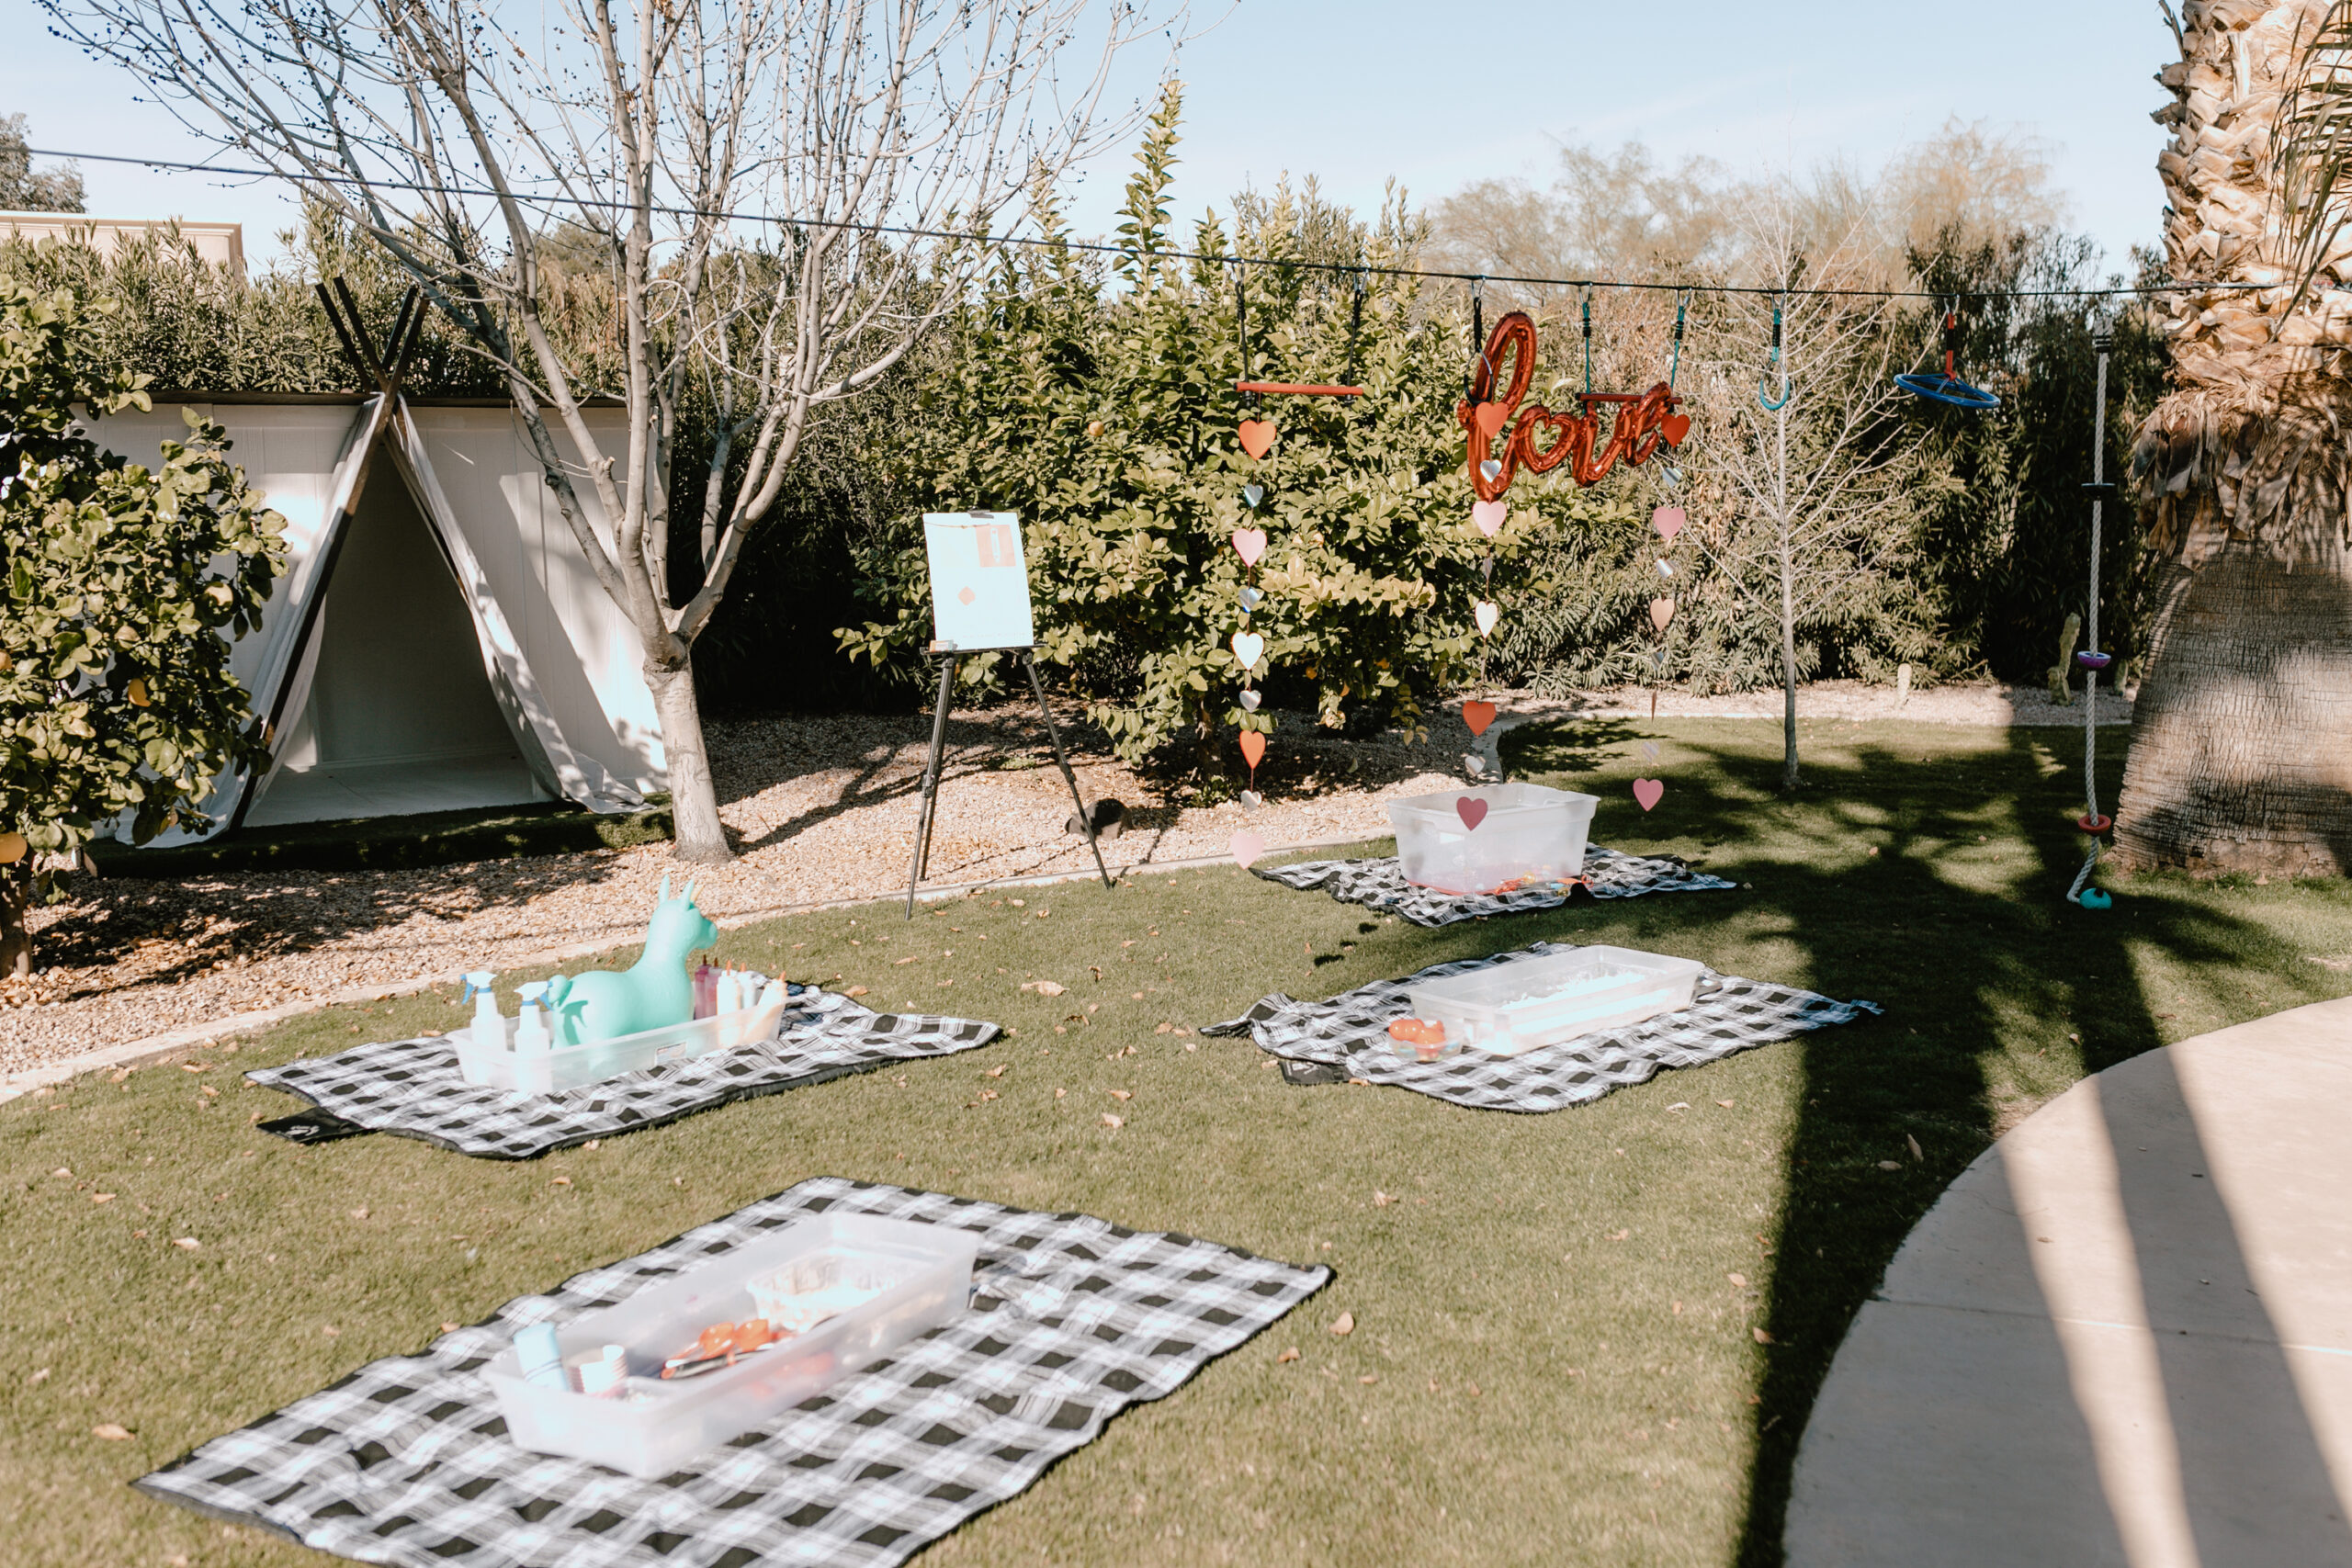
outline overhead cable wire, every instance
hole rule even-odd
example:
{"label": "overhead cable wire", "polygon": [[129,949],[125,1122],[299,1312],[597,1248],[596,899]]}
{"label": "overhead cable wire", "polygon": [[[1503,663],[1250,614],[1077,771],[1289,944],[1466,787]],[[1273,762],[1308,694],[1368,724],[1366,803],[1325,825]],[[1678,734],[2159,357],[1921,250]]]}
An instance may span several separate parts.
{"label": "overhead cable wire", "polygon": [[[745,210],[708,209],[647,202],[643,209],[659,215],[1000,246],[1021,246],[1115,255],[1148,254],[1180,260],[1283,267],[1321,272],[1554,288],[1722,295],[1941,300],[1952,291],[1895,288],[1809,288],[1513,276],[1440,269],[1201,253],[1158,246],[1146,251],[1133,244],[984,233],[839,220],[794,219]],[[587,209],[635,212],[639,203],[347,175],[293,175],[265,168],[232,168],[147,157],[27,148],[28,156],[119,164],[239,179],[273,179],[492,201],[506,200],[548,209]],[[2083,299],[2266,289],[2287,287],[2281,283],[2228,280],[2199,280],[2089,288],[1968,290],[1971,299]]]}

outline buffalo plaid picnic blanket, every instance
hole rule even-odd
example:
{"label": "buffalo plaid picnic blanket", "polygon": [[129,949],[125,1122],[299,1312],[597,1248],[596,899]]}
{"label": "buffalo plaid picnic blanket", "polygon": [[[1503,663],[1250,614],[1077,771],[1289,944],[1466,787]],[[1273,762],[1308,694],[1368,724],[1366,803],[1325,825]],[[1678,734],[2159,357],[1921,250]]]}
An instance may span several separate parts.
{"label": "buffalo plaid picnic blanket", "polygon": [[[360,1561],[429,1568],[759,1568],[786,1564],[864,1568],[899,1563],[979,1512],[1015,1496],[1133,1404],[1162,1398],[1323,1287],[1330,1270],[1275,1261],[1176,1234],[1135,1231],[1087,1214],[1033,1213],[931,1192],[820,1177],[632,1257],[575,1276],[549,1294],[517,1297],[481,1324],[442,1335],[418,1353],[380,1359],[133,1483],[151,1495]],[[526,1325],[567,1322],[803,1217],[832,1211],[942,1224],[980,1233],[971,1311],[656,1481],[639,1481],[579,1460],[528,1453],[510,1441],[481,1370]]]}
{"label": "buffalo plaid picnic blanket", "polygon": [[1396,857],[1353,860],[1315,860],[1277,866],[1252,866],[1254,874],[1299,890],[1325,888],[1338,900],[1363,905],[1380,913],[1395,913],[1418,925],[1434,927],[1487,916],[1558,908],[1580,886],[1595,898],[1623,898],[1652,893],[1735,888],[1736,883],[1691,869],[1679,856],[1640,857],[1594,845],[1587,850],[1581,881],[1541,885],[1503,894],[1482,895],[1450,894],[1408,883]]}
{"label": "buffalo plaid picnic blanket", "polygon": [[1001,1032],[995,1023],[951,1017],[878,1014],[839,994],[809,988],[795,996],[772,1039],[547,1095],[517,1093],[465,1081],[453,1045],[436,1037],[383,1043],[246,1073],[249,1081],[297,1095],[316,1109],[262,1126],[298,1142],[321,1142],[373,1131],[414,1138],[480,1158],[526,1159],[603,1137],[658,1125],[737,1100],[803,1087],[903,1060],[958,1053],[986,1044]]}
{"label": "buffalo plaid picnic blanket", "polygon": [[1283,1059],[1285,1079],[1309,1085],[1353,1079],[1407,1089],[1472,1109],[1543,1112],[1593,1101],[1621,1088],[1645,1081],[1661,1070],[1698,1066],[1753,1047],[1882,1010],[1871,1001],[1841,1002],[1810,991],[1713,973],[1702,975],[1692,1007],[1620,1029],[1604,1030],[1510,1057],[1468,1049],[1428,1064],[1398,1053],[1385,1030],[1392,1021],[1411,1015],[1407,993],[1416,983],[1540,955],[1575,951],[1573,946],[1538,942],[1522,950],[1430,966],[1403,979],[1376,982],[1318,1002],[1301,1002],[1279,993],[1266,997],[1238,1019],[1202,1028],[1203,1035],[1250,1034],[1261,1048]]}

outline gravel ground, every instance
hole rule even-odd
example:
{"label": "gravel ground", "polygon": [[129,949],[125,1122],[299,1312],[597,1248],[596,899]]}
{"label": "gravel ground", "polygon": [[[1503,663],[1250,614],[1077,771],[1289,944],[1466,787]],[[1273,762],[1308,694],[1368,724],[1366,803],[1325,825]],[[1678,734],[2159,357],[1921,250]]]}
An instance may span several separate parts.
{"label": "gravel ground", "polygon": [[[0,982],[0,1074],[17,1072],[170,1030],[345,990],[474,967],[503,969],[556,946],[631,940],[641,929],[661,879],[676,866],[660,845],[398,872],[234,874],[175,880],[82,879],[72,898],[32,918],[41,971],[28,982]],[[917,715],[799,717],[711,725],[710,738],[724,818],[741,854],[733,864],[699,873],[698,903],[716,919],[738,919],[811,902],[888,895],[905,887],[929,719]],[[1111,868],[1219,855],[1244,822],[1274,846],[1385,833],[1388,800],[1463,782],[1460,759],[1473,740],[1452,709],[1417,744],[1395,733],[1354,743],[1285,714],[1258,779],[1270,798],[1252,814],[1232,800],[1209,807],[1168,798],[1098,749],[1074,758],[1086,798],[1114,795],[1128,807],[1123,834],[1103,846]],[[1009,707],[955,715],[927,883],[962,883],[1084,868],[1085,840],[1064,829],[1073,808],[1035,714]],[[2052,708],[2040,694],[1984,685],[1918,691],[1900,705],[1886,689],[1836,682],[1808,689],[1801,707],[1808,716],[1977,724],[2081,723],[2081,708]],[[1634,690],[1552,703],[1497,693],[1507,712],[1527,718],[1649,711],[1649,693]],[[1659,716],[1778,716],[1776,694],[1701,700],[1662,692]],[[2128,720],[2128,704],[2116,697],[2101,721]]]}

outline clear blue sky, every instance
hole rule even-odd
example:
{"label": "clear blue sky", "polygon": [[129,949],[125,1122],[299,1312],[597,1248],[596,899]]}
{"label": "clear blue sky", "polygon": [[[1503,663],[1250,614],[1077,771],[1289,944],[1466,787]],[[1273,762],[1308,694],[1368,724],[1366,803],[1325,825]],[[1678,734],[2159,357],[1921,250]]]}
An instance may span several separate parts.
{"label": "clear blue sky", "polygon": [[[1315,173],[1330,197],[1369,209],[1392,175],[1424,202],[1483,176],[1547,177],[1561,141],[1609,148],[1636,137],[1669,158],[1703,153],[1743,172],[1807,166],[1837,155],[1870,166],[1956,115],[2042,140],[2077,228],[2098,239],[2118,267],[2130,243],[2156,239],[2163,196],[2153,167],[2163,134],[2146,117],[2166,98],[2150,76],[2177,52],[2153,0],[1986,0],[1962,8],[1871,0],[1705,0],[1467,6],[1400,0],[1246,0],[1184,49],[1179,68],[1189,87],[1178,210],[1220,208],[1241,184]],[[207,151],[158,107],[131,103],[128,79],[49,36],[30,0],[0,0],[20,20],[0,62],[0,112],[27,112],[34,146],[194,159]],[[243,221],[249,256],[265,257],[293,210],[277,189],[85,163],[92,212],[122,218],[174,215]],[[1126,169],[1114,158],[1095,164],[1077,196],[1080,229],[1105,230]],[[1217,0],[1195,0],[1202,20],[1219,16]]]}

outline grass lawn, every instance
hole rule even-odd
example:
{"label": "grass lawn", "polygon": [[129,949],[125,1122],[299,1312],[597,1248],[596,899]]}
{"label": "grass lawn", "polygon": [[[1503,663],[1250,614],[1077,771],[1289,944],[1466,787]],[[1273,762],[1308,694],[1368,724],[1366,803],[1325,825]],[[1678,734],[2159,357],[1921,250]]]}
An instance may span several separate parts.
{"label": "grass lawn", "polygon": [[[2106,914],[2060,901],[2078,860],[2080,732],[1964,730],[1890,723],[1808,725],[1804,794],[1777,797],[1778,728],[1751,721],[1610,721],[1511,737],[1521,771],[1600,795],[1596,842],[1685,854],[1745,885],[1422,931],[1223,868],[957,900],[903,924],[890,908],[799,916],[724,935],[723,955],[870,991],[868,1003],[992,1017],[1016,1032],[982,1051],[758,1100],[527,1165],[492,1165],[381,1135],[304,1150],[251,1131],[291,1102],[240,1083],[242,1068],[463,1021],[448,997],[308,1015],[244,1045],[0,1107],[0,1192],[10,1287],[1,1328],[0,1526],[17,1564],[293,1564],[312,1553],[139,1497],[125,1481],[378,1357],[818,1173],[890,1181],[1188,1233],[1338,1271],[1327,1292],[1165,1402],[1134,1410],[1028,1493],[934,1547],[924,1563],[1771,1563],[1792,1451],[1828,1357],[1905,1231],[1996,1132],[2086,1073],[2164,1043],[2351,989],[2352,912],[2347,885],[2124,882]],[[1250,1043],[1156,1032],[1230,1017],[1269,990],[1312,996],[1541,938],[1644,947],[1886,1006],[1886,1013],[1541,1117],[1464,1111],[1401,1090],[1286,1087]],[[1664,776],[1668,793],[1645,817],[1627,790],[1636,773]],[[1033,976],[1068,987],[1057,998],[1018,990]],[[2122,748],[2107,739],[2109,800]]]}

